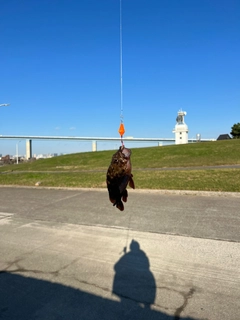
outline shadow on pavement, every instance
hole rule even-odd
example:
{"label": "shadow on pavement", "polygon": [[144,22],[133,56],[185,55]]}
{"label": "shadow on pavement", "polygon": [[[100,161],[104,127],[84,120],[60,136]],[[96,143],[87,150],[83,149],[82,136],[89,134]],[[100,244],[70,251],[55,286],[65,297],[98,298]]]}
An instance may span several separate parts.
{"label": "shadow on pavement", "polygon": [[[0,319],[3,320],[58,320],[62,319],[71,320],[94,320],[99,319],[110,320],[145,319],[172,320],[177,318],[163,313],[139,306],[129,300],[126,304],[97,296],[74,288],[51,282],[23,276],[6,272],[0,272]],[[177,319],[188,320],[194,320],[191,318],[180,318]]]}
{"label": "shadow on pavement", "polygon": [[170,315],[151,309],[151,305],[154,304],[156,293],[156,285],[154,277],[150,269],[149,260],[137,241],[132,240],[130,246],[130,250],[127,254],[125,247],[124,254],[114,266],[115,273],[113,284],[112,293],[120,298],[120,302],[109,299],[76,289],[72,287],[48,281],[30,277],[26,277],[16,273],[5,271],[0,271],[0,320],[58,320],[62,319],[71,320],[94,320],[98,319],[109,320],[158,320],[195,320],[192,318],[180,317],[180,314]]}
{"label": "shadow on pavement", "polygon": [[130,299],[130,300],[145,308],[150,308],[151,304],[154,304],[155,299],[156,295],[156,285],[154,277],[150,269],[150,265],[149,260],[145,252],[141,250],[138,241],[132,240],[130,246],[130,250],[127,254],[125,247],[124,250],[124,255],[120,259],[114,266],[115,276],[113,282],[113,288],[112,292],[120,298],[123,305]]}

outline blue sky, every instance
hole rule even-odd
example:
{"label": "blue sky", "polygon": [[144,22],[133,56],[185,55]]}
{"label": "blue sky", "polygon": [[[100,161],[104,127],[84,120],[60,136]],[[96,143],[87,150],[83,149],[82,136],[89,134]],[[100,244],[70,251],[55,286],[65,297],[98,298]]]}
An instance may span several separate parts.
{"label": "blue sky", "polygon": [[[9,107],[0,108],[0,135],[49,135],[118,137],[118,129],[120,121],[120,67],[119,14],[120,0],[7,0],[0,3],[0,61],[1,65],[0,92],[0,103],[11,103]],[[185,120],[189,128],[189,139],[200,133],[203,139],[217,138],[219,134],[230,133],[232,125],[240,121],[240,1],[233,0],[122,0],[123,108],[124,121],[126,132],[124,136],[174,138],[173,130],[177,113],[181,109],[187,112]],[[33,153],[64,152],[73,152],[91,150],[91,143],[33,142]],[[16,141],[0,141],[0,153],[14,153]],[[25,141],[20,141],[19,146],[20,153],[25,153]],[[102,143],[101,148],[106,149],[110,147],[109,143]]]}

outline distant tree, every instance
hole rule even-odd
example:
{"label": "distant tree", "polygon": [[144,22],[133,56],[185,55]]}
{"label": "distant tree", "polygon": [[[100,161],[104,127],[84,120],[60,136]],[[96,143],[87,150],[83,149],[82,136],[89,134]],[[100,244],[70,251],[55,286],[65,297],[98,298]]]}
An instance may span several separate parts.
{"label": "distant tree", "polygon": [[240,123],[236,123],[238,124],[235,124],[231,127],[232,131],[230,133],[234,139],[240,139]]}

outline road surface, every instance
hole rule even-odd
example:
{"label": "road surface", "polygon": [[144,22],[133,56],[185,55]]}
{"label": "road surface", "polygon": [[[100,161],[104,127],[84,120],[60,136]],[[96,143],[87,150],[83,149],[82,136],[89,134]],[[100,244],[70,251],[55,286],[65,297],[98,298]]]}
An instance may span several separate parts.
{"label": "road surface", "polygon": [[106,190],[86,189],[63,190],[40,188],[0,187],[0,319],[23,320],[39,319],[43,320],[52,319],[143,319],[176,320],[180,319],[239,320],[240,308],[240,194],[201,193],[136,190],[129,190],[129,198],[124,211],[120,212],[109,202]]}

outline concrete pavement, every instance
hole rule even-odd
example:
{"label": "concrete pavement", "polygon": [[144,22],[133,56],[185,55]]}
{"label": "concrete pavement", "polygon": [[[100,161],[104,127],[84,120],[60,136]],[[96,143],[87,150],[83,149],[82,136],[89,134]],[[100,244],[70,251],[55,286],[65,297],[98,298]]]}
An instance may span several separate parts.
{"label": "concrete pavement", "polygon": [[215,195],[203,196],[143,191],[129,191],[129,200],[123,213],[113,207],[108,200],[106,190],[61,190],[0,187],[0,319],[149,319],[176,320],[181,319],[238,320],[240,312],[240,249],[239,240],[240,196],[219,197]]}

